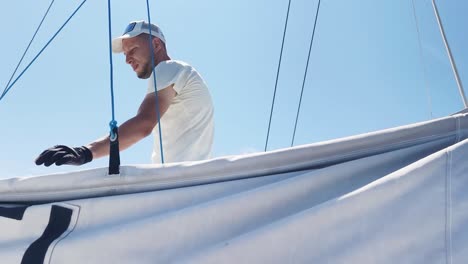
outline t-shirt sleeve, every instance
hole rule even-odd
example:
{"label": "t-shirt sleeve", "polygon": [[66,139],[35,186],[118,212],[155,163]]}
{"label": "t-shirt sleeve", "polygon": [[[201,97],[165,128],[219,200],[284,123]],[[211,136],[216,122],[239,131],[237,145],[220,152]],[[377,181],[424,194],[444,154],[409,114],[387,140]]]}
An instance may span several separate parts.
{"label": "t-shirt sleeve", "polygon": [[[187,83],[187,69],[182,65],[177,63],[171,62],[162,62],[156,66],[154,73],[156,77],[156,82],[157,90],[159,91],[173,84],[174,84],[174,89],[178,94]],[[154,79],[153,73],[149,79],[147,93],[155,92],[154,83]]]}

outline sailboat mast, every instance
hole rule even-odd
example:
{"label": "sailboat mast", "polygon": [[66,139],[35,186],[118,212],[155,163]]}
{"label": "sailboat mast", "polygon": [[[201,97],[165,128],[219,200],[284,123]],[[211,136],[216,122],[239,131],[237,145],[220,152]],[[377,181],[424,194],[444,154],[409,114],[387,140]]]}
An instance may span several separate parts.
{"label": "sailboat mast", "polygon": [[432,3],[435,14],[439,27],[448,55],[455,77],[459,91],[463,101],[465,108],[468,108],[468,102],[466,97],[464,91],[460,77],[454,60],[448,42],[446,38],[445,32],[442,24],[440,18],[437,6],[435,2],[435,0],[432,0]]}

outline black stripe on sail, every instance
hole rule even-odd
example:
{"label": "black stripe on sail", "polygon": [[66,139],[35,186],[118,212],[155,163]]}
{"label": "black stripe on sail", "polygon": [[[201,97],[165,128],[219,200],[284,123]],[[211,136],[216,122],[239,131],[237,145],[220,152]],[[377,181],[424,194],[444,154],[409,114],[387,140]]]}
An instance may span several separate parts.
{"label": "black stripe on sail", "polygon": [[29,246],[24,255],[21,263],[26,264],[43,263],[48,249],[52,242],[60,237],[68,228],[71,222],[73,211],[71,209],[55,205],[52,205],[49,221],[47,226],[43,234],[35,241]]}
{"label": "black stripe on sail", "polygon": [[22,220],[23,217],[25,212],[28,207],[29,206],[21,206],[17,207],[0,207],[0,217],[4,217],[17,220]]}

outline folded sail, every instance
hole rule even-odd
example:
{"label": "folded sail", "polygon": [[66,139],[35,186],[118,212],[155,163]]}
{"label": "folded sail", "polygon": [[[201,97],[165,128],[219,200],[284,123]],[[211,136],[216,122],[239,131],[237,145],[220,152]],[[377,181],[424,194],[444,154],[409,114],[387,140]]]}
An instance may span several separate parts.
{"label": "folded sail", "polygon": [[468,254],[468,114],[460,114],[432,121],[319,143],[263,153],[226,157],[200,162],[157,165],[123,166],[120,175],[108,176],[106,168],[28,178],[0,180],[0,258],[2,263],[111,263],[446,263],[465,263]]}

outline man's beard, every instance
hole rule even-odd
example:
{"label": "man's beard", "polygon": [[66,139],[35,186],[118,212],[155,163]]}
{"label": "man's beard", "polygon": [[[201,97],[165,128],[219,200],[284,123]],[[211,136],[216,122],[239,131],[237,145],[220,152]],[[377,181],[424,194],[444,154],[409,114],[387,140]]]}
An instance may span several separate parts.
{"label": "man's beard", "polygon": [[144,64],[143,71],[139,72],[136,72],[138,78],[142,79],[146,79],[150,77],[152,73],[151,64],[151,62],[147,62]]}

